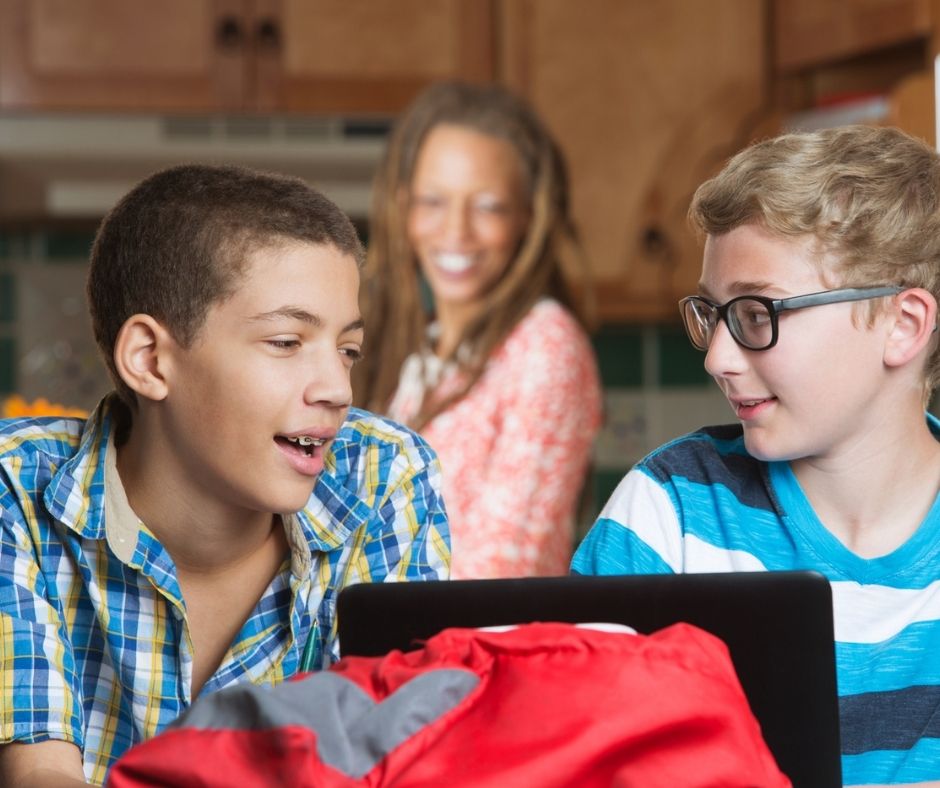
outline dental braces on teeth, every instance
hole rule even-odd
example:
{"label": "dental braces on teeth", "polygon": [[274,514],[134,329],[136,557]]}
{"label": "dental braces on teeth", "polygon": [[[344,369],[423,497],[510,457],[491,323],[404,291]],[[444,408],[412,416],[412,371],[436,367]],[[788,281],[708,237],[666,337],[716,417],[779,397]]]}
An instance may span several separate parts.
{"label": "dental braces on teeth", "polygon": [[307,436],[301,436],[299,437],[288,437],[287,440],[293,443],[295,443],[301,446],[321,446],[325,444],[325,439],[320,439]]}

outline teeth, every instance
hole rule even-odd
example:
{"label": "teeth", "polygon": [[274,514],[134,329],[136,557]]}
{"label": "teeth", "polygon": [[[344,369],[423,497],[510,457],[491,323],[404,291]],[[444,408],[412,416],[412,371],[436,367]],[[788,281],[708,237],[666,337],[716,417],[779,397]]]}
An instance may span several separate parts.
{"label": "teeth", "polygon": [[300,436],[298,437],[288,437],[287,440],[301,446],[321,446],[325,443],[325,439],[319,439],[308,436]]}
{"label": "teeth", "polygon": [[472,256],[452,253],[450,254],[441,254],[436,257],[436,261],[439,267],[443,270],[452,273],[461,273],[470,269],[473,264]]}

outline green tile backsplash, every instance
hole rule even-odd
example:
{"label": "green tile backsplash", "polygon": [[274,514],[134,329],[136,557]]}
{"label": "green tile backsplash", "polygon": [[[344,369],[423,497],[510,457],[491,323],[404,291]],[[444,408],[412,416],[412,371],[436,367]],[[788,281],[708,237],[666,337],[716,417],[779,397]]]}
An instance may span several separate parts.
{"label": "green tile backsplash", "polygon": [[15,392],[16,378],[16,373],[15,362],[16,358],[15,349],[15,342],[12,338],[6,337],[0,337],[0,394],[5,395]]}
{"label": "green tile backsplash", "polygon": [[683,328],[675,326],[661,326],[658,331],[658,356],[659,384],[664,387],[711,385],[712,380],[704,368],[705,354],[695,349],[689,341]]}
{"label": "green tile backsplash", "polygon": [[0,230],[0,260],[7,260],[17,258],[23,259],[29,255],[30,239],[30,234],[24,232]]}
{"label": "green tile backsplash", "polygon": [[94,232],[72,231],[63,231],[50,231],[42,234],[43,255],[48,262],[83,260],[88,259],[94,237]]}
{"label": "green tile backsplash", "polygon": [[640,387],[643,382],[643,328],[638,326],[606,326],[601,328],[593,338],[593,343],[598,360],[602,380],[605,387]]}
{"label": "green tile backsplash", "polygon": [[[669,324],[657,326],[611,325],[602,327],[595,336],[593,342],[605,388],[675,387],[706,386],[711,385],[711,379],[704,369],[704,355],[692,347],[681,327]],[[644,357],[646,352],[654,358]]]}
{"label": "green tile backsplash", "polygon": [[15,284],[13,275],[9,273],[0,272],[0,324],[13,323],[16,317],[15,290]]}

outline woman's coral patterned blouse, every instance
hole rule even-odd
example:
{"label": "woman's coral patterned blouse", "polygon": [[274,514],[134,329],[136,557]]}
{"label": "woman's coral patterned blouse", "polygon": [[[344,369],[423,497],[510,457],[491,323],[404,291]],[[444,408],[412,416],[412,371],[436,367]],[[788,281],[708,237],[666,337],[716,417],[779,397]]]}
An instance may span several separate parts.
{"label": "woman's coral patterned blouse", "polygon": [[[602,396],[595,358],[588,338],[570,313],[555,301],[546,299],[536,304],[492,356],[482,377],[466,396],[423,427],[422,433],[438,454],[442,463],[444,499],[451,523],[453,579],[566,574],[573,544],[576,513],[594,439],[601,423]],[[410,356],[403,368],[398,389],[388,415],[406,423],[416,412],[425,386],[436,386],[442,395],[459,384],[459,374],[454,365],[443,366],[431,352]]]}

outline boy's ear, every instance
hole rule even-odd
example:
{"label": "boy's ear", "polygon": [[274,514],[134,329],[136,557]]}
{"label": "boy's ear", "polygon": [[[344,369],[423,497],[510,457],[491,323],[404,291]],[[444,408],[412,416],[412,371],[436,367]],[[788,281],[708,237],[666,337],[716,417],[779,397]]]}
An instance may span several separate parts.
{"label": "boy's ear", "polygon": [[153,401],[159,401],[167,397],[168,387],[160,361],[165,355],[172,338],[163,326],[148,314],[135,314],[128,318],[121,328],[116,339],[114,351],[114,359],[116,370],[126,385],[138,395]]}
{"label": "boy's ear", "polygon": [[929,291],[921,288],[912,288],[902,292],[896,296],[894,319],[885,348],[885,363],[892,367],[902,366],[918,355],[933,339],[937,329],[938,309],[937,301]]}

